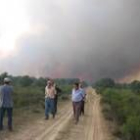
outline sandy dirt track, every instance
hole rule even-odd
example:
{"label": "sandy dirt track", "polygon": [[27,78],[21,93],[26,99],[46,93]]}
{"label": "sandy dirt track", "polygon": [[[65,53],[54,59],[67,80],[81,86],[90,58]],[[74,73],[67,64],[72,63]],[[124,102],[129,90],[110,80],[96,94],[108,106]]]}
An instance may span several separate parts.
{"label": "sandy dirt track", "polygon": [[33,124],[28,124],[24,129],[20,129],[18,132],[14,132],[10,134],[6,138],[0,136],[0,140],[76,140],[110,140],[110,136],[109,136],[107,127],[104,120],[101,112],[100,101],[100,96],[96,94],[94,90],[92,88],[88,88],[87,91],[87,97],[85,109],[85,115],[80,117],[80,121],[76,126],[74,123],[72,109],[71,103],[70,102],[65,105],[66,106],[61,107],[58,114],[55,119],[51,119],[46,121],[44,118],[40,118],[40,119],[35,121]]}
{"label": "sandy dirt track", "polygon": [[87,97],[88,95],[86,102],[85,110],[85,115],[83,116],[81,116],[80,121],[78,125],[75,125],[71,119],[69,123],[68,123],[66,128],[60,133],[56,140],[92,140],[111,140],[111,137],[109,133],[108,128],[102,114],[100,103],[100,96],[96,94],[94,90],[92,88],[88,88],[87,91]]}

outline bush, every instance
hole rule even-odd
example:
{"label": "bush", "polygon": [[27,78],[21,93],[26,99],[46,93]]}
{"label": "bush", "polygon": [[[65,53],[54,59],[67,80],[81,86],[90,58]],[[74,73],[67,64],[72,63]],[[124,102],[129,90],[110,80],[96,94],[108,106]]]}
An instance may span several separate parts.
{"label": "bush", "polygon": [[32,105],[36,105],[40,103],[44,98],[44,94],[40,88],[38,87],[34,88],[36,87],[32,88],[34,87],[25,87],[27,88],[21,87],[15,87],[14,90],[15,91],[13,95],[14,102],[14,106],[17,108],[28,106]]}
{"label": "bush", "polygon": [[140,138],[140,116],[128,116],[126,123],[122,126],[122,130],[123,138],[126,140],[139,140]]}
{"label": "bush", "polygon": [[138,94],[134,94],[131,90],[127,89],[119,89],[111,88],[107,88],[103,90],[101,94],[102,94],[103,98],[102,99],[104,106],[103,112],[104,112],[106,118],[111,120],[113,117],[120,127],[119,129],[121,134],[122,134],[122,139],[125,140],[139,140],[140,138],[140,97]]}

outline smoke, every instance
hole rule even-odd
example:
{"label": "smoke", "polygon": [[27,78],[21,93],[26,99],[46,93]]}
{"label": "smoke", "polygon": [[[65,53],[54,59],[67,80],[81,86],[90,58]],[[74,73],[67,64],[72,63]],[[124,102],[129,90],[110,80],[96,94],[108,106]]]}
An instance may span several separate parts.
{"label": "smoke", "polygon": [[16,43],[17,51],[16,55],[0,60],[0,71],[8,71],[9,73],[17,75],[22,74],[27,74],[37,76],[66,77],[73,77],[86,78],[96,80],[103,77],[110,77],[115,79],[119,79],[137,71],[137,69],[140,65],[140,17],[140,0],[108,0],[104,1],[100,0],[28,0],[27,3],[28,18],[30,19],[31,30],[28,34],[24,34],[18,38]]}

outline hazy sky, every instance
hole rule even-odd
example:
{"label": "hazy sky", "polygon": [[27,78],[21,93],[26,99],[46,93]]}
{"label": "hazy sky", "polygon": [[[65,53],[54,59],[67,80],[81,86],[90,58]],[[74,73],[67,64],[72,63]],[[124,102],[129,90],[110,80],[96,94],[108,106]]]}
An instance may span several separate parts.
{"label": "hazy sky", "polygon": [[67,77],[72,77],[87,78],[96,80],[102,77],[109,77],[117,79],[122,78],[132,73],[139,71],[140,61],[140,0],[60,0],[0,0],[0,18],[0,68],[1,72],[6,71],[13,75],[28,74],[38,76]]}

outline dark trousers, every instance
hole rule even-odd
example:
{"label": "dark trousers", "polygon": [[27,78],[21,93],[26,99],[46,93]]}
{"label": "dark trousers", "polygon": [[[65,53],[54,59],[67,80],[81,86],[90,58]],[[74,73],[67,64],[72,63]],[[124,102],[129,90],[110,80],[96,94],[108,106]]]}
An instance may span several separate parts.
{"label": "dark trousers", "polygon": [[54,117],[55,113],[54,100],[55,99],[47,98],[46,98],[45,101],[45,116],[48,117],[49,115],[50,112]]}
{"label": "dark trousers", "polygon": [[0,129],[3,129],[3,120],[5,113],[6,112],[7,112],[8,122],[8,128],[11,129],[12,127],[12,120],[13,108],[9,108],[1,107],[0,110]]}
{"label": "dark trousers", "polygon": [[58,96],[56,95],[55,99],[54,97],[54,102],[55,114],[57,113],[57,106],[58,100]]}
{"label": "dark trousers", "polygon": [[81,114],[85,115],[84,114],[85,101],[83,99],[81,102]]}
{"label": "dark trousers", "polygon": [[74,117],[77,123],[79,120],[79,118],[81,110],[81,101],[79,102],[73,102],[73,109]]}

